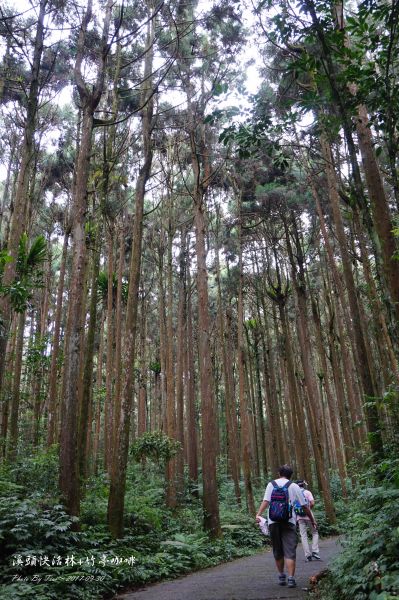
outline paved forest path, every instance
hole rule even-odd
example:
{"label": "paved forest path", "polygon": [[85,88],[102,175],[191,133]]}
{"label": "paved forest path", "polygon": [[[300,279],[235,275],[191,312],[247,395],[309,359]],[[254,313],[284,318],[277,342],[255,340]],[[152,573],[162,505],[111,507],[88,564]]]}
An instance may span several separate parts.
{"label": "paved forest path", "polygon": [[304,588],[309,587],[309,577],[325,569],[332,557],[340,551],[340,545],[337,538],[329,538],[320,541],[320,553],[322,557],[322,561],[305,562],[302,546],[298,543],[296,576],[297,588],[291,589],[277,585],[277,576],[273,557],[270,550],[188,575],[176,580],[150,585],[138,591],[125,593],[116,597],[121,600],[254,600],[303,599],[307,596]]}

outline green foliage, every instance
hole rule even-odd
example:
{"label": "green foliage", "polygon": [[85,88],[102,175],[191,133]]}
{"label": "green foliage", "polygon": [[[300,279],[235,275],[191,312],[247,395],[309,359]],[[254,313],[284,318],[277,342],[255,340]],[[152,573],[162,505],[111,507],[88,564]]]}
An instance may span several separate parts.
{"label": "green foliage", "polygon": [[181,448],[181,443],[168,437],[167,435],[160,431],[153,432],[146,432],[139,438],[135,441],[131,448],[131,452],[136,460],[151,459],[158,463],[161,462],[168,462]]}
{"label": "green foliage", "polygon": [[[107,302],[108,288],[108,273],[104,271],[100,271],[98,278],[98,300],[102,302],[105,306]],[[112,290],[113,306],[116,306],[117,290],[118,284],[117,277],[116,273],[112,273]],[[125,279],[122,282],[122,299],[124,303],[127,301],[128,293],[128,283]]]}
{"label": "green foliage", "polygon": [[152,371],[156,374],[159,374],[161,371],[161,365],[159,361],[154,362],[150,363],[149,368]]}
{"label": "green foliage", "polygon": [[343,550],[332,563],[330,576],[320,591],[322,598],[340,598],[344,600],[387,600],[399,596],[399,531],[397,518],[399,497],[399,460],[394,453],[394,458],[384,460],[372,469],[366,470],[360,474],[356,497],[347,508],[347,513],[343,517],[342,529],[345,536],[342,542]]}
{"label": "green foliage", "polygon": [[0,281],[4,271],[5,265],[13,260],[6,250],[4,250],[4,249],[0,251]]}
{"label": "green foliage", "polygon": [[26,495],[30,494],[32,490],[42,495],[42,497],[50,496],[55,497],[58,495],[58,447],[55,445],[48,450],[29,455],[30,448],[24,448],[23,456],[19,456],[12,464],[2,464],[0,471],[0,490],[19,490]]}
{"label": "green foliage", "polygon": [[[53,483],[56,479],[57,448],[17,463],[16,471],[3,467],[0,476],[0,488],[4,494],[0,501],[0,574],[1,596],[5,600],[34,597],[40,600],[85,600],[112,595],[123,587],[140,585],[168,577],[173,577],[258,551],[266,540],[245,510],[236,508],[231,482],[220,471],[222,540],[212,541],[202,531],[203,510],[201,500],[188,495],[183,506],[172,512],[164,506],[164,477],[156,470],[143,470],[141,465],[131,461],[128,467],[126,498],[125,535],[122,539],[112,540],[107,530],[106,521],[108,490],[108,476],[103,473],[89,479],[84,489],[81,510],[80,531],[73,531],[74,519],[70,518],[59,503],[48,498],[57,496]],[[22,561],[33,555],[40,557],[59,555],[63,558],[73,555],[83,564],[39,566],[12,565],[18,555]],[[104,554],[110,558],[127,559],[133,555],[136,560],[134,565],[123,562],[119,564],[100,564]],[[32,573],[43,580],[35,583],[31,581]],[[12,581],[15,575],[28,580]],[[86,561],[88,557],[94,559],[94,564]]]}
{"label": "green foliage", "polygon": [[48,506],[42,503],[34,497],[23,500],[17,497],[9,496],[0,500],[0,539],[2,547],[2,558],[8,557],[17,552],[21,554],[26,550],[31,553],[35,551],[36,555],[48,553],[59,553],[72,542],[76,542],[76,534],[69,531],[72,523],[76,521],[76,517],[71,517],[66,514],[63,506],[59,505]]}
{"label": "green foliage", "polygon": [[0,294],[10,296],[11,304],[14,310],[19,313],[24,312],[28,306],[31,299],[33,290],[42,286],[43,271],[42,266],[47,256],[47,243],[43,235],[41,235],[34,239],[30,247],[28,237],[25,232],[21,237],[19,244],[15,278],[10,285],[3,285],[2,280],[5,264],[13,260],[5,250],[0,254]]}

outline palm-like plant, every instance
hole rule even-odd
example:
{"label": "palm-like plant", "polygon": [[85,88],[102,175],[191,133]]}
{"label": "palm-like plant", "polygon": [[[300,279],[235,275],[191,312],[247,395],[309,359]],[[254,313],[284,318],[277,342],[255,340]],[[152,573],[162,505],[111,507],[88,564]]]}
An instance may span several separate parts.
{"label": "palm-like plant", "polygon": [[26,309],[32,297],[32,291],[43,286],[43,271],[42,266],[46,259],[47,255],[47,243],[43,235],[41,235],[35,238],[30,246],[28,237],[25,232],[20,239],[18,252],[15,278],[11,284],[4,286],[1,282],[5,264],[13,259],[5,250],[0,257],[0,295],[10,295],[12,308],[16,312],[21,313]]}

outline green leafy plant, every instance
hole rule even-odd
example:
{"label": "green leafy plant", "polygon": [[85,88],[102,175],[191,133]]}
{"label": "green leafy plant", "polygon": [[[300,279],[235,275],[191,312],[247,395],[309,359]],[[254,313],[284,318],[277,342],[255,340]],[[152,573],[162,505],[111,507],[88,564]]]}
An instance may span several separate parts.
{"label": "green leafy plant", "polygon": [[20,239],[16,267],[16,274],[13,281],[8,285],[3,285],[2,280],[5,264],[13,260],[5,250],[0,257],[0,294],[9,296],[11,301],[11,305],[16,312],[20,313],[25,311],[31,299],[33,290],[43,285],[43,273],[42,266],[47,256],[47,243],[44,236],[40,235],[34,239],[29,248],[29,240],[27,234],[23,233]]}
{"label": "green leafy plant", "polygon": [[342,542],[343,550],[332,563],[329,577],[318,592],[318,597],[326,600],[330,598],[340,598],[344,600],[390,600],[399,596],[399,530],[397,522],[397,508],[399,500],[399,460],[394,451],[391,458],[385,458],[378,466],[362,471],[355,497],[347,507],[346,514],[342,516],[342,530],[345,536]]}
{"label": "green leafy plant", "polygon": [[181,448],[181,443],[168,437],[167,435],[160,431],[156,431],[154,432],[146,432],[135,441],[131,448],[131,453],[136,460],[140,460],[148,458],[153,460],[157,463],[164,462],[168,462]]}

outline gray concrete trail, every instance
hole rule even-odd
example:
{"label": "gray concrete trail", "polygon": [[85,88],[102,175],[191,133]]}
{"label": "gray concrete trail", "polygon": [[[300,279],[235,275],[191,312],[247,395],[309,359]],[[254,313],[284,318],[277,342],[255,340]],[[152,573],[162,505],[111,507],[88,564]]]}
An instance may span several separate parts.
{"label": "gray concrete trail", "polygon": [[302,546],[298,543],[296,577],[297,587],[292,589],[277,585],[277,572],[272,554],[270,550],[252,556],[239,559],[185,576],[179,579],[151,585],[137,591],[125,593],[116,597],[120,600],[257,600],[302,599],[306,598],[306,589],[309,585],[309,578],[326,568],[331,558],[340,551],[340,544],[337,538],[328,538],[320,541],[320,553],[322,560],[309,562],[305,562]]}

